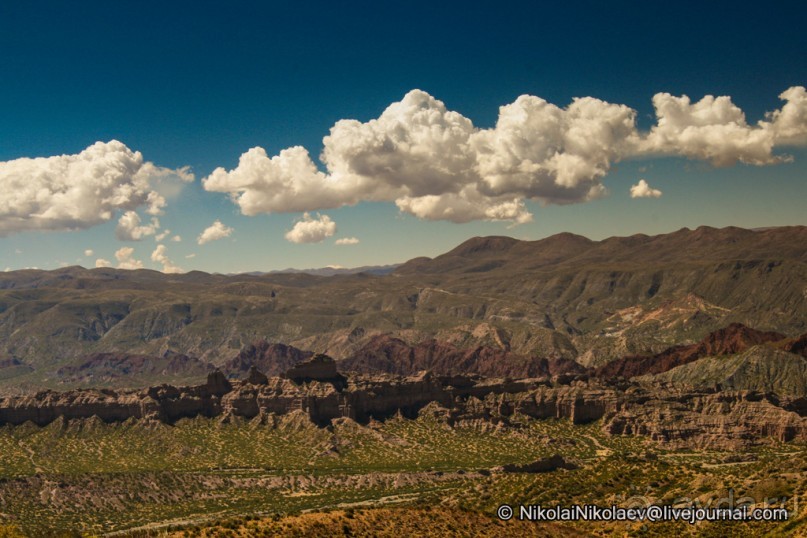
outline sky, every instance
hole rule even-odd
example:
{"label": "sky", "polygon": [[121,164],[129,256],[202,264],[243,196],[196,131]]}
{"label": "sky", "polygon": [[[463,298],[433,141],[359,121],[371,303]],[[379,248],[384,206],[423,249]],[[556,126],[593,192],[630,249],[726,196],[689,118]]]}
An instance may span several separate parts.
{"label": "sky", "polygon": [[140,2],[0,2],[0,270],[69,266],[143,268],[172,272],[195,270],[225,273],[333,266],[350,267],[396,263],[418,256],[435,256],[476,235],[506,235],[531,241],[566,231],[597,239],[618,235],[667,233],[684,227],[807,225],[807,9],[803,2],[770,2],[752,7],[727,2],[691,3],[580,2],[551,6],[536,2]]}

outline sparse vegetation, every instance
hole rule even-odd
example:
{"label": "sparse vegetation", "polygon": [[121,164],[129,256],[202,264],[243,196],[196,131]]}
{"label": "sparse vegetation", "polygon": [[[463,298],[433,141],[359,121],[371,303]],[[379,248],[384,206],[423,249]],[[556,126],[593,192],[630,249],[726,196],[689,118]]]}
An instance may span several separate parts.
{"label": "sparse vegetation", "polygon": [[[383,536],[392,529],[422,528],[424,536],[467,536],[479,532],[486,536],[553,535],[620,531],[647,536],[693,533],[708,535],[713,523],[692,529],[685,525],[661,523],[645,527],[610,524],[565,523],[552,527],[497,522],[493,516],[499,504],[595,504],[601,506],[641,502],[674,503],[684,497],[708,504],[726,496],[789,499],[805,491],[807,459],[802,447],[783,444],[746,454],[667,452],[642,437],[610,437],[600,431],[599,424],[575,425],[563,420],[536,421],[514,416],[516,426],[504,429],[480,424],[466,424],[451,428],[425,412],[416,420],[397,418],[363,427],[351,421],[339,421],[327,429],[296,421],[275,428],[253,422],[222,423],[209,419],[184,420],[173,426],[145,423],[108,424],[88,422],[0,428],[0,494],[4,507],[0,522],[34,537],[63,528],[89,533],[118,532],[134,536],[277,536]],[[534,474],[489,472],[491,468],[508,463],[524,463],[557,453],[578,465],[577,469]],[[737,524],[730,527],[736,536],[804,532],[806,514],[785,524]]]}
{"label": "sparse vegetation", "polygon": [[[0,427],[0,537],[92,535],[213,537],[276,536],[552,536],[579,535],[680,536],[807,536],[807,503],[794,502],[807,491],[807,454],[803,445],[770,443],[744,452],[671,451],[642,437],[605,435],[599,422],[579,426],[568,420],[533,420],[516,414],[501,422],[470,419],[450,426],[424,407],[415,421],[399,417],[363,425],[343,418],[321,428],[294,411],[269,424],[232,415],[178,420],[174,425],[146,419],[107,424],[96,418]],[[500,238],[474,238],[436,259],[414,259],[389,276],[354,275],[325,278],[296,274],[224,276],[193,272],[181,275],[71,267],[50,272],[29,270],[0,275],[0,390],[9,393],[87,386],[110,388],[199,383],[212,364],[221,365],[253,341],[264,339],[346,358],[380,333],[413,344],[432,338],[463,349],[487,346],[535,358],[560,357],[594,368],[620,356],[654,354],[672,345],[692,343],[733,321],[793,336],[804,334],[807,303],[803,290],[807,228],[751,230],[702,228],[653,237],[613,238],[598,242],[565,233],[532,243]],[[634,506],[651,503],[707,505],[742,498],[795,510],[787,523],[529,523],[494,519],[500,504]],[[784,348],[766,345],[744,355],[707,357],[662,377],[670,382],[773,391],[793,398],[804,394],[804,360]],[[558,454],[573,465],[542,473],[504,472],[499,466],[528,464]],[[643,399],[636,407],[661,415],[678,413],[669,399],[659,410]],[[769,428],[768,416],[748,408],[762,428]],[[735,431],[718,416],[714,428]],[[112,361],[96,354],[129,353]]]}

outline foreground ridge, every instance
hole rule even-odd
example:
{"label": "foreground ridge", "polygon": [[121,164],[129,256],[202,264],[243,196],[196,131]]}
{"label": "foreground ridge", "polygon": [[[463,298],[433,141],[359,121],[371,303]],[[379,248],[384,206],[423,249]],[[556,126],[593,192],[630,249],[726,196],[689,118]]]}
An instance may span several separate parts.
{"label": "foreground ridge", "polygon": [[253,368],[245,380],[231,382],[218,370],[211,373],[204,385],[180,387],[165,385],[133,391],[92,390],[46,391],[30,396],[0,398],[0,425],[18,425],[28,422],[43,426],[57,420],[65,421],[95,417],[107,423],[134,420],[156,421],[171,424],[183,418],[206,417],[227,421],[238,417],[277,427],[281,416],[300,415],[319,426],[327,426],[334,419],[345,418],[364,423],[400,415],[409,419],[428,412],[451,426],[467,422],[484,422],[500,427],[517,427],[523,419],[569,419],[576,425],[601,420],[603,431],[611,435],[642,435],[672,447],[732,449],[774,442],[807,442],[807,399],[752,391],[686,390],[662,384],[642,385],[626,382],[607,383],[582,376],[561,376],[513,380],[460,375],[437,376],[425,371],[415,376],[344,376],[336,371],[336,363],[328,356],[318,355],[293,367],[282,377],[267,377]]}

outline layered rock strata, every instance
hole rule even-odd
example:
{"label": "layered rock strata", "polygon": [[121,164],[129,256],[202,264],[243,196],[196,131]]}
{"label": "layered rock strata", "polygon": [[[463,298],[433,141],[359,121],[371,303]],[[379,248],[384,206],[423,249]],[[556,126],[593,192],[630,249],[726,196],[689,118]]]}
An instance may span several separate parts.
{"label": "layered rock strata", "polygon": [[165,385],[136,391],[78,390],[63,392],[45,391],[32,396],[0,398],[0,425],[17,425],[29,422],[43,426],[55,420],[70,420],[97,417],[106,422],[120,422],[132,419],[154,420],[170,423],[195,416],[251,419],[300,413],[321,427],[342,416],[364,424],[398,415],[413,419],[422,412],[432,412],[450,425],[483,421],[503,427],[517,427],[526,419],[567,419],[579,425],[601,419],[603,430],[612,435],[643,435],[670,447],[733,449],[769,442],[807,442],[807,421],[804,402],[756,392],[707,390],[683,391],[667,386],[648,387],[629,383],[607,384],[595,380],[541,379],[488,379],[477,376],[438,376],[425,372],[411,377],[361,376],[311,379],[311,373],[323,374],[330,367],[319,358],[311,363],[309,373],[299,364],[292,373],[298,379],[263,376],[254,371],[245,382],[230,382],[219,370],[210,374],[204,385],[184,387]]}

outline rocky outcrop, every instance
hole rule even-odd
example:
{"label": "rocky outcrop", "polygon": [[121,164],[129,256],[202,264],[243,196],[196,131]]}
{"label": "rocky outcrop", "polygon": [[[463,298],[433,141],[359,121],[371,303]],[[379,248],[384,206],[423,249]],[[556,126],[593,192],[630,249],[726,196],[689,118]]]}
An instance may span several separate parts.
{"label": "rocky outcrop", "polygon": [[282,377],[293,380],[296,383],[304,383],[312,381],[330,382],[337,381],[341,382],[345,379],[337,372],[336,362],[329,356],[322,354],[318,354],[311,358],[294,365],[285,372]]}
{"label": "rocky outcrop", "polygon": [[628,378],[636,376],[661,373],[708,356],[720,356],[740,353],[756,345],[771,342],[778,342],[785,338],[784,334],[768,331],[759,331],[738,323],[733,323],[728,326],[707,335],[703,340],[696,344],[671,347],[660,353],[652,356],[630,356],[610,362],[595,370],[594,375],[603,378],[623,377]]}
{"label": "rocky outcrop", "polygon": [[249,371],[244,381],[249,384],[254,385],[264,385],[268,384],[268,377],[257,369],[255,366],[252,366]]}
{"label": "rocky outcrop", "polygon": [[233,386],[224,375],[219,369],[209,374],[205,387],[209,393],[215,396],[222,396],[233,390]]}
{"label": "rocky outcrop", "polygon": [[807,421],[803,412],[789,412],[790,400],[781,401],[774,395],[748,391],[725,391],[723,392],[659,393],[638,405],[625,406],[608,418],[603,428],[606,432],[613,435],[642,435],[664,444],[682,448],[717,448],[725,450],[737,450],[771,439],[780,442],[807,441]]}
{"label": "rocky outcrop", "polygon": [[322,354],[318,354],[311,358],[297,364],[285,372],[282,377],[291,380],[297,384],[316,382],[328,383],[338,391],[342,391],[347,386],[347,379],[337,371],[336,362],[329,356]]}
{"label": "rocky outcrop", "polygon": [[161,386],[136,391],[82,390],[62,392],[46,391],[30,396],[0,398],[0,425],[30,422],[43,426],[55,420],[89,419],[95,416],[106,422],[122,422],[130,419],[155,420],[171,423],[186,417],[240,417],[265,421],[262,417],[301,416],[322,427],[341,417],[364,423],[399,415],[413,419],[422,413],[433,413],[451,426],[482,421],[506,428],[530,419],[566,419],[578,424],[601,421],[603,430],[612,435],[643,435],[671,447],[690,448],[735,449],[768,442],[807,442],[807,422],[804,399],[781,398],[776,395],[750,391],[681,390],[668,386],[644,386],[632,383],[605,384],[596,380],[565,383],[548,379],[491,379],[478,376],[442,376],[424,372],[416,376],[355,376],[344,379],[344,386],[334,383],[334,378],[314,379],[311,374],[325,378],[333,372],[329,361],[318,357],[302,368],[295,368],[284,377],[260,378],[254,371],[249,381],[231,382],[219,371],[211,372],[205,384],[185,387]]}
{"label": "rocky outcrop", "polygon": [[225,363],[222,368],[229,377],[242,378],[253,366],[268,376],[276,376],[281,374],[298,363],[310,358],[314,353],[279,343],[270,343],[265,340],[259,340],[243,348],[238,355]]}

